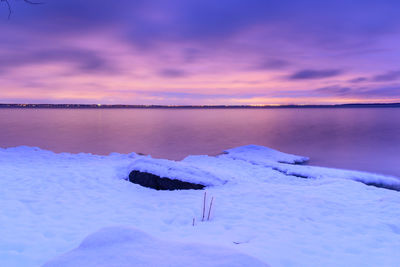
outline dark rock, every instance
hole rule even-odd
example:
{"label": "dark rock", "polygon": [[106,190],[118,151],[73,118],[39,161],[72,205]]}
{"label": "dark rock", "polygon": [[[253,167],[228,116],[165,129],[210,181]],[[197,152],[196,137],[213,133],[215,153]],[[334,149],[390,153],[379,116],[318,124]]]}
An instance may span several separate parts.
{"label": "dark rock", "polygon": [[202,189],[205,187],[204,185],[181,181],[176,179],[172,179],[155,175],[147,172],[143,172],[135,170],[129,174],[129,181],[133,183],[158,190],[168,190],[191,189]]}

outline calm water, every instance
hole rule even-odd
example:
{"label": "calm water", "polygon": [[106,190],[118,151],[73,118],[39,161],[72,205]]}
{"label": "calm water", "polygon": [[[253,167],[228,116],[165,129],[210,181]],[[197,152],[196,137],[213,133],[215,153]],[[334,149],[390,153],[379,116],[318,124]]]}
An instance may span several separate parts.
{"label": "calm water", "polygon": [[139,152],[170,159],[181,159],[190,154],[218,154],[224,149],[247,144],[265,145],[282,151],[311,157],[310,164],[368,171],[400,176],[400,108],[351,108],[329,109],[300,109],[109,109],[0,109],[0,147],[9,147],[22,145],[35,146],[57,152],[89,152],[97,154]]}

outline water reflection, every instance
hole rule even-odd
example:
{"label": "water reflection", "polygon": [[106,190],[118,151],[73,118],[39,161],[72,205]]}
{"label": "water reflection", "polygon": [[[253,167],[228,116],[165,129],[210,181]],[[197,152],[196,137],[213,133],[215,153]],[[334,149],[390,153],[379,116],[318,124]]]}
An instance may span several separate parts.
{"label": "water reflection", "polygon": [[0,109],[0,147],[7,147],[23,145],[36,146],[58,152],[88,152],[98,154],[108,154],[112,152],[128,153],[134,151],[171,159],[180,159],[190,154],[219,154],[223,149],[248,144],[256,144],[268,146],[282,151],[311,157],[311,163],[317,165],[363,170],[400,176],[400,157],[397,153],[400,149],[400,109],[392,108],[343,108],[339,109],[166,109],[8,109]]}

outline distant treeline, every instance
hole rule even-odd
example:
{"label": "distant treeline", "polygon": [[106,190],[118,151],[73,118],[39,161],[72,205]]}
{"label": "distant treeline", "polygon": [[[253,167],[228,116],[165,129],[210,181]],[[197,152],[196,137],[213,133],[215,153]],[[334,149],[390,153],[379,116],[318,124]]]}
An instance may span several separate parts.
{"label": "distant treeline", "polygon": [[158,108],[191,109],[263,109],[267,108],[271,109],[280,108],[366,108],[373,107],[379,108],[396,107],[400,107],[400,103],[369,103],[367,104],[348,104],[326,105],[128,105],[88,104],[0,104],[0,108],[46,108],[53,109],[57,108],[64,109],[113,109],[140,108]]}

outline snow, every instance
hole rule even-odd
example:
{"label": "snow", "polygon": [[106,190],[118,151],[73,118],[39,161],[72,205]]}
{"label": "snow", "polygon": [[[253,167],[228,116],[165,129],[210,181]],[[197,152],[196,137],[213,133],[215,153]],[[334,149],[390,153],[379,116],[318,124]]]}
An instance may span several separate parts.
{"label": "snow", "polygon": [[126,227],[111,227],[104,228],[89,236],[82,242],[78,248],[71,251],[44,265],[44,267],[73,267],[77,266],[94,267],[110,266],[111,261],[113,266],[119,267],[138,266],[195,266],[193,267],[216,266],[236,267],[243,266],[266,267],[266,264],[254,258],[234,250],[221,247],[177,242],[165,241],[151,236],[137,229]]}
{"label": "snow", "polygon": [[[88,260],[105,255],[111,256],[105,266],[112,266],[113,260],[136,256],[130,250],[117,249],[126,246],[136,246],[140,243],[156,246],[159,254],[180,252],[182,262],[190,255],[197,255],[205,261],[218,258],[206,253],[213,246],[239,257],[249,256],[248,260],[255,259],[272,266],[400,266],[398,252],[400,245],[400,192],[366,185],[357,181],[394,187],[398,185],[398,178],[366,173],[301,165],[288,164],[302,161],[299,156],[293,156],[257,146],[248,146],[230,150],[218,156],[190,156],[179,162],[155,159],[131,153],[126,155],[114,153],[107,156],[84,154],[55,153],[31,147],[0,148],[0,266],[41,266],[52,259],[61,260],[66,264],[79,259],[72,255],[86,255]],[[132,167],[178,178],[194,180],[207,184],[207,204],[214,197],[210,221],[201,221],[204,190],[157,191],[125,181]],[[104,241],[104,247],[100,249],[95,242],[88,248],[93,236],[83,242],[83,246],[78,247],[87,236],[100,230],[101,235],[96,235]],[[122,229],[126,234],[116,235],[132,241],[108,239]],[[133,241],[144,235],[149,241]],[[157,265],[157,257],[148,266]],[[196,221],[192,227],[193,217]],[[118,228],[101,228],[123,226]]]}
{"label": "snow", "polygon": [[264,164],[272,162],[276,162],[293,164],[304,163],[310,159],[307,157],[294,155],[285,153],[266,147],[254,145],[246,145],[248,146],[243,146],[226,150],[224,152],[231,158],[235,159],[239,159],[251,162],[257,164]]}
{"label": "snow", "polygon": [[149,172],[164,178],[177,179],[182,181],[205,185],[205,186],[220,185],[227,182],[221,179],[209,172],[204,171],[194,166],[189,165],[184,162],[179,162],[162,159],[154,159],[150,157],[146,157],[134,161],[127,169],[127,177],[132,170],[144,172]]}
{"label": "snow", "polygon": [[284,174],[299,177],[317,179],[327,179],[332,178],[353,180],[368,184],[389,188],[400,191],[400,179],[393,177],[370,173],[355,171],[337,169],[311,166],[295,165],[296,164],[303,163],[309,160],[307,157],[292,155],[284,153],[265,147],[252,145],[248,145],[228,150],[225,150],[226,154],[219,156],[243,160],[250,163],[263,166],[267,168],[271,168]]}

